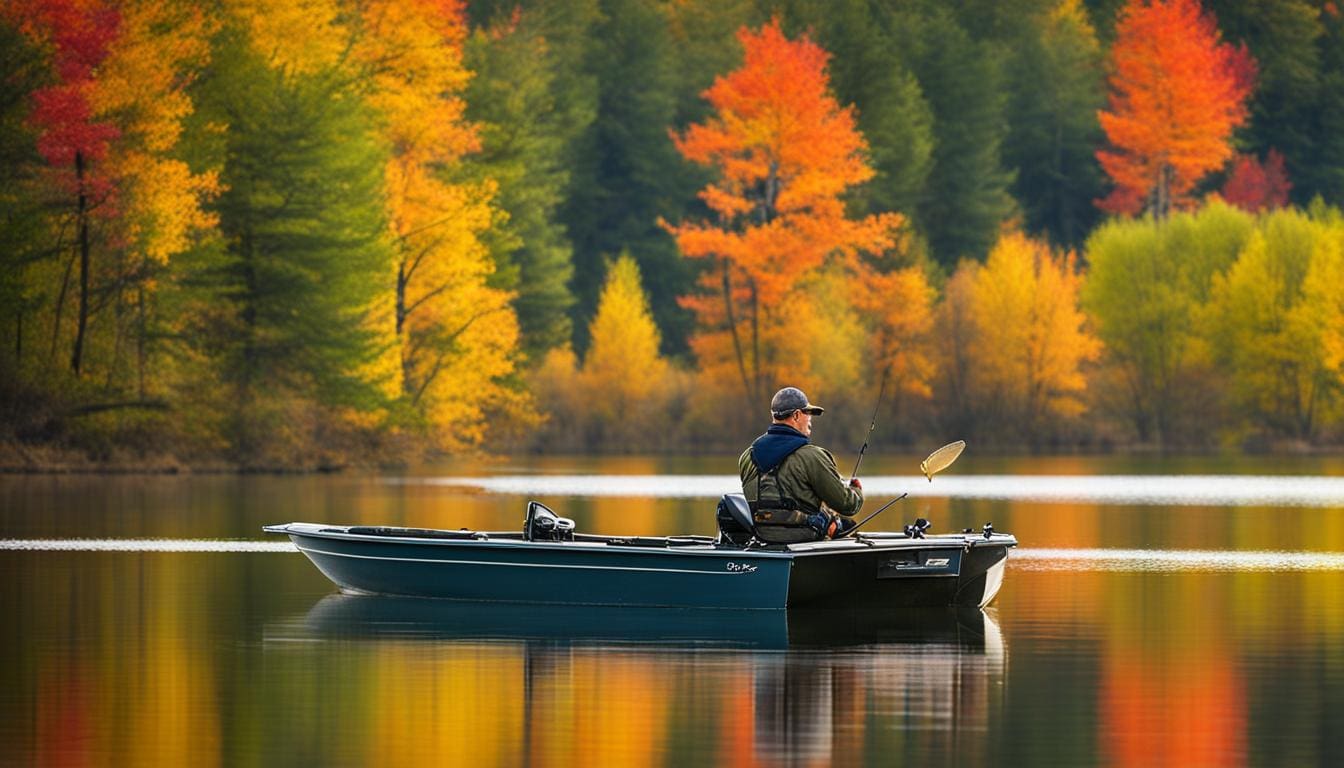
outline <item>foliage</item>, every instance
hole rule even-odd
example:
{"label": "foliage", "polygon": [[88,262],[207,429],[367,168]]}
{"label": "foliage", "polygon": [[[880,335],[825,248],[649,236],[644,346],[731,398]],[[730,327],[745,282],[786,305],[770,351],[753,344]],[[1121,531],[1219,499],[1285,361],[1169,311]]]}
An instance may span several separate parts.
{"label": "foliage", "polygon": [[226,418],[224,429],[235,456],[242,461],[276,457],[311,439],[292,431],[303,422],[296,413],[313,407],[334,417],[342,408],[370,415],[389,405],[387,373],[374,365],[396,341],[391,316],[378,328],[368,318],[386,298],[395,267],[384,207],[385,147],[370,130],[371,112],[344,84],[338,70],[298,78],[286,72],[289,58],[263,59],[253,39],[242,38],[231,25],[216,52],[217,75],[205,94],[211,114],[229,122],[222,149],[224,191],[216,205],[225,247],[201,265],[196,287],[206,293],[196,304],[189,341],[194,353],[210,360],[223,387],[216,395]]}
{"label": "foliage", "polygon": [[895,42],[916,78],[933,116],[934,147],[928,181],[910,215],[929,243],[931,252],[940,264],[950,267],[963,257],[982,259],[996,239],[1001,223],[1014,214],[1015,203],[1008,191],[1015,177],[1002,160],[1003,143],[1007,134],[1005,118],[1006,100],[1002,55],[995,45],[972,38],[949,7],[940,3],[913,3],[896,11],[890,23]]}
{"label": "foliage", "polygon": [[660,337],[652,317],[636,263],[627,253],[611,265],[589,333],[591,341],[583,362],[581,379],[586,398],[585,413],[595,433],[590,444],[614,446],[651,443],[649,432],[668,419],[667,407],[670,393],[669,364],[659,355]]}
{"label": "foliage", "polygon": [[1096,223],[1097,212],[1091,201],[1100,194],[1101,173],[1093,152],[1101,137],[1096,113],[1103,101],[1102,50],[1079,0],[1062,0],[1050,7],[1024,17],[1020,23],[1026,29],[1006,42],[1010,45],[1005,71],[1011,92],[1006,109],[1010,128],[1003,145],[1004,162],[1017,173],[1011,190],[1023,209],[1023,224],[1029,232],[1046,234],[1052,242],[1075,248]]}
{"label": "foliage", "polygon": [[1096,153],[1100,163],[1116,187],[1100,204],[1105,210],[1133,214],[1146,209],[1162,220],[1174,208],[1188,207],[1193,188],[1207,174],[1222,167],[1232,154],[1231,135],[1247,118],[1246,100],[1252,89],[1256,66],[1246,51],[1221,41],[1214,17],[1202,10],[1198,0],[1130,0],[1121,14],[1111,57],[1109,109],[1100,112],[1100,122],[1111,146]]}
{"label": "foliage", "polygon": [[1330,352],[1340,333],[1338,319],[1341,242],[1344,230],[1337,218],[1331,225],[1298,211],[1286,210],[1266,214],[1227,273],[1215,277],[1205,322],[1215,359],[1232,381],[1231,396],[1244,418],[1273,435],[1310,440],[1324,421],[1338,416],[1340,388],[1338,359]]}
{"label": "foliage", "polygon": [[1199,423],[1208,416],[1209,391],[1208,362],[1196,323],[1200,309],[1207,300],[1214,276],[1231,265],[1252,232],[1251,216],[1217,202],[1197,212],[1175,214],[1160,228],[1151,220],[1114,220],[1102,226],[1089,238],[1086,249],[1090,268],[1082,295],[1083,305],[1094,321],[1097,334],[1106,348],[1104,362],[1122,386],[1103,406],[1127,419],[1139,441],[1177,446],[1188,436],[1207,435]]}
{"label": "foliage", "polygon": [[520,327],[522,351],[538,364],[548,349],[569,344],[571,336],[569,313],[574,301],[569,285],[573,275],[572,246],[556,215],[570,178],[570,160],[578,133],[593,120],[594,107],[583,100],[562,101],[556,89],[562,63],[548,37],[541,12],[528,10],[511,17],[494,19],[472,33],[465,46],[466,65],[474,74],[466,90],[467,118],[480,127],[481,151],[464,169],[498,185],[495,203],[508,217],[483,234],[497,268],[492,283],[515,293],[514,305]]}
{"label": "foliage", "polygon": [[580,352],[587,347],[586,330],[596,306],[606,260],[626,250],[636,259],[649,282],[653,311],[664,334],[664,347],[670,352],[682,352],[690,320],[674,299],[691,287],[692,275],[658,220],[680,218],[698,182],[678,160],[669,133],[681,100],[681,85],[664,3],[653,0],[602,0],[599,4],[602,16],[593,27],[592,36],[605,42],[588,48],[585,66],[597,82],[597,115],[578,141],[570,191],[560,214],[574,246],[575,343]]}
{"label": "foliage", "polygon": [[716,114],[677,137],[677,147],[688,159],[718,169],[719,179],[701,191],[701,200],[719,217],[715,223],[685,222],[671,229],[684,256],[711,261],[701,282],[702,292],[683,300],[697,314],[701,330],[691,344],[703,369],[729,376],[735,368],[748,403],[763,403],[767,387],[786,379],[805,386],[828,365],[812,361],[819,341],[827,336],[827,309],[804,289],[807,280],[834,259],[857,275],[868,272],[860,254],[879,256],[897,245],[895,234],[903,219],[897,214],[879,214],[856,220],[847,218],[840,195],[849,187],[872,177],[863,157],[864,141],[855,129],[852,109],[842,109],[830,94],[825,69],[827,53],[805,37],[795,41],[784,37],[777,19],[755,32],[744,28],[739,34],[745,53],[743,66],[718,80],[705,94]]}
{"label": "foliage", "polygon": [[1216,16],[1225,39],[1245,45],[1258,64],[1257,86],[1249,101],[1250,120],[1238,133],[1238,148],[1254,156],[1265,156],[1272,151],[1281,153],[1287,177],[1306,181],[1306,186],[1298,183],[1295,197],[1303,204],[1324,191],[1319,185],[1322,178],[1316,158],[1323,147],[1336,139],[1324,132],[1320,117],[1331,101],[1339,101],[1339,96],[1326,91],[1324,59],[1329,58],[1326,21],[1328,17],[1318,3],[1307,0],[1212,0],[1206,4]]}
{"label": "foliage", "polygon": [[476,126],[466,120],[463,93],[470,75],[463,64],[464,20],[456,3],[365,0],[352,56],[369,73],[367,103],[381,114],[383,139],[392,149],[384,174],[395,253],[395,291],[381,295],[382,309],[372,307],[371,325],[394,324],[399,354],[393,354],[391,364],[376,365],[365,375],[401,384],[392,388],[423,423],[433,444],[449,450],[478,445],[485,439],[486,413],[492,404],[518,399],[506,378],[513,374],[518,331],[510,294],[489,284],[495,266],[481,238],[495,217],[490,202],[495,186],[493,180],[453,182],[446,175],[480,146]]}
{"label": "foliage", "polygon": [[1245,155],[1238,156],[1233,163],[1232,170],[1221,191],[1222,199],[1250,213],[1287,206],[1292,183],[1287,178],[1283,156],[1271,148],[1263,164],[1254,157]]}
{"label": "foliage", "polygon": [[1072,252],[1056,258],[1047,246],[1018,233],[1008,233],[1001,237],[982,268],[975,268],[969,280],[972,335],[967,349],[975,370],[970,396],[994,405],[984,413],[991,427],[997,420],[1033,443],[1048,435],[1040,433],[1062,420],[1076,417],[1084,411],[1083,394],[1086,388],[1083,366],[1097,358],[1101,348],[1097,340],[1086,328],[1086,319],[1078,307],[1079,277]]}

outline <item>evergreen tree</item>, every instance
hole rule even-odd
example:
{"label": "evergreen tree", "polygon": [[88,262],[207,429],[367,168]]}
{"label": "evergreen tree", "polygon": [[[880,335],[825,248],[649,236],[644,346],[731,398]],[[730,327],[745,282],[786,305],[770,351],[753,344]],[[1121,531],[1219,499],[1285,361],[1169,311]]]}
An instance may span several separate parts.
{"label": "evergreen tree", "polygon": [[1322,11],[1306,0],[1214,0],[1207,4],[1216,16],[1224,38],[1235,43],[1245,44],[1258,65],[1257,83],[1248,104],[1252,119],[1239,135],[1241,148],[1256,156],[1266,156],[1271,148],[1282,154],[1296,200],[1304,204],[1320,192],[1317,149],[1331,138],[1317,133],[1322,126],[1316,118],[1329,94],[1322,91],[1325,28]]}
{"label": "evergreen tree", "polygon": [[1000,223],[1012,214],[1014,203],[1008,191],[1014,177],[1002,164],[1001,147],[1007,132],[1002,63],[994,45],[973,40],[948,8],[934,3],[914,3],[893,13],[890,28],[932,109],[935,144],[929,179],[914,215],[917,228],[926,236],[936,260],[948,267],[964,256],[983,258],[996,238]]}
{"label": "evergreen tree", "polygon": [[933,114],[919,84],[902,59],[902,52],[889,26],[890,12],[878,10],[865,0],[845,0],[822,4],[800,0],[782,4],[791,32],[815,29],[819,45],[834,53],[828,71],[839,102],[856,106],[859,130],[868,142],[870,162],[875,172],[874,178],[856,189],[850,198],[866,213],[893,211],[915,216],[933,166]]}
{"label": "evergreen tree", "polygon": [[569,344],[571,337],[573,247],[558,214],[573,176],[575,141],[594,119],[596,108],[593,79],[576,71],[576,44],[568,38],[592,24],[596,16],[595,4],[589,3],[531,3],[515,13],[516,4],[498,8],[492,3],[474,3],[471,10],[477,26],[467,44],[467,67],[475,73],[467,91],[467,118],[480,125],[481,152],[468,160],[467,172],[498,185],[496,203],[508,216],[486,238],[497,266],[493,284],[517,293],[514,303],[521,329],[523,350],[529,359],[539,363],[548,349]]}
{"label": "evergreen tree", "polygon": [[574,246],[575,339],[578,350],[586,349],[588,324],[595,311],[606,259],[628,250],[639,265],[649,291],[652,310],[662,332],[665,351],[683,352],[691,317],[677,304],[676,297],[689,291],[694,274],[658,221],[677,221],[693,196],[697,177],[680,162],[669,135],[679,104],[680,81],[665,6],[655,0],[602,0],[602,20],[594,28],[587,66],[598,82],[597,118],[580,139],[570,193],[561,213]]}
{"label": "evergreen tree", "polygon": [[1025,227],[1031,232],[1047,234],[1052,242],[1066,246],[1078,246],[1100,217],[1093,201],[1102,195],[1101,174],[1094,152],[1102,137],[1096,114],[1104,103],[1104,82],[1100,47],[1091,26],[1077,0],[1063,0],[1029,14],[1014,15],[1013,33],[1003,39],[1010,96],[1007,107],[1009,130],[1004,143],[1004,162],[1017,173],[1011,191],[1023,209]]}
{"label": "evergreen tree", "polygon": [[372,114],[348,89],[339,73],[328,68],[300,77],[268,65],[244,40],[228,32],[216,49],[214,76],[202,86],[203,110],[229,127],[222,140],[224,192],[216,203],[225,246],[214,254],[198,254],[194,261],[200,272],[188,279],[207,297],[197,305],[195,353],[212,358],[229,404],[227,434],[237,458],[246,462],[263,455],[272,440],[296,426],[281,417],[297,402],[370,413],[386,405],[385,383],[370,379],[367,370],[391,340],[392,328],[378,329],[366,321],[375,300],[390,293],[393,273],[383,202],[382,174],[387,151],[371,134]]}
{"label": "evergreen tree", "polygon": [[0,70],[7,74],[0,79],[0,240],[4,245],[0,250],[0,345],[0,360],[10,361],[0,366],[6,377],[17,374],[24,357],[26,338],[32,333],[24,327],[35,300],[27,291],[23,277],[28,265],[49,254],[42,245],[45,222],[40,198],[32,193],[31,176],[40,159],[36,149],[35,137],[27,123],[31,93],[43,83],[42,57],[36,47],[0,14]]}

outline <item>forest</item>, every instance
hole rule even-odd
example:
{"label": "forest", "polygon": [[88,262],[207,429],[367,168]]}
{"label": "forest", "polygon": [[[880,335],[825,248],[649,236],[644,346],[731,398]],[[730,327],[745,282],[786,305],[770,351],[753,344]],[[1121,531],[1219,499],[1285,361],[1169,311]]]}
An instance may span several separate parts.
{"label": "forest", "polygon": [[286,469],[398,464],[464,454],[736,451],[766,426],[771,392],[792,384],[829,409],[816,426],[823,444],[861,437],[881,396],[875,444],[896,449],[967,439],[994,451],[1314,451],[1344,444],[1344,11],[1330,0],[289,0],[0,0],[0,466],[35,468],[77,457],[99,464]]}

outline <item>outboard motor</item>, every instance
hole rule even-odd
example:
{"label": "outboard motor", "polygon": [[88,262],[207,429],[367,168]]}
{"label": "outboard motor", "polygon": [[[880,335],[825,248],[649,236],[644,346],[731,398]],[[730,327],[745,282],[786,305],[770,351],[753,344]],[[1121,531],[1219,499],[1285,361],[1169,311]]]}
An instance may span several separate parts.
{"label": "outboard motor", "polygon": [[575,522],[571,519],[557,516],[554,512],[539,502],[531,501],[528,505],[523,532],[525,541],[574,541]]}

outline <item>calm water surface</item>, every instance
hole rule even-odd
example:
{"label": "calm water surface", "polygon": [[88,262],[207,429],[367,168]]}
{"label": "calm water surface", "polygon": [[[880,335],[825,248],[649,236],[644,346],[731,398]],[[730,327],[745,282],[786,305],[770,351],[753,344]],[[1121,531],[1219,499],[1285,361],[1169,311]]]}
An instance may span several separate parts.
{"label": "calm water surface", "polygon": [[866,459],[869,498],[913,493],[869,526],[892,531],[920,515],[944,532],[991,522],[1021,539],[1002,593],[988,611],[887,616],[527,607],[343,596],[286,542],[261,535],[262,524],[293,521],[513,529],[529,496],[542,499],[588,532],[634,535],[713,534],[713,495],[732,489],[733,459],[552,459],[438,467],[395,476],[251,477],[0,477],[0,732],[0,764],[181,765],[991,765],[1339,765],[1344,750],[1344,459],[984,459],[969,455],[931,485],[913,474],[917,458]]}

